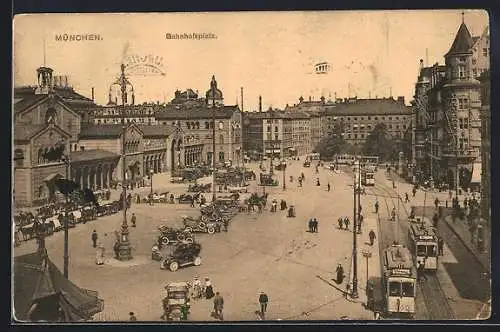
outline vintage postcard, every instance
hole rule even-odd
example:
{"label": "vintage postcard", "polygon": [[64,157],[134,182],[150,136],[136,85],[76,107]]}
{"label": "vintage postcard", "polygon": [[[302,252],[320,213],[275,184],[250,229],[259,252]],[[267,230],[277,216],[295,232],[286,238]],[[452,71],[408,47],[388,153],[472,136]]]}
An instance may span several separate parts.
{"label": "vintage postcard", "polygon": [[236,12],[93,14],[26,14],[13,17],[12,197],[13,271],[12,320],[18,322],[190,322],[388,320],[488,320],[491,306],[490,157],[490,49],[489,16],[485,10],[452,10]]}

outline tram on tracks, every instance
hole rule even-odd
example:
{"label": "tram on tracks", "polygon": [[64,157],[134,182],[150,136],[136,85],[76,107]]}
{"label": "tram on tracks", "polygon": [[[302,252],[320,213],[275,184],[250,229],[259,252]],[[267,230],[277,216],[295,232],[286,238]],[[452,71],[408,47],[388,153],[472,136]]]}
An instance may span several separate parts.
{"label": "tram on tracks", "polygon": [[393,245],[384,250],[383,255],[383,288],[385,295],[385,309],[387,314],[391,316],[408,316],[413,319],[415,313],[415,304],[416,290],[417,272],[413,262],[411,253],[404,245]]}
{"label": "tram on tracks", "polygon": [[361,181],[362,185],[367,186],[374,186],[375,184],[375,177],[374,179],[375,173],[373,167],[364,167],[361,171]]}
{"label": "tram on tracks", "polygon": [[438,235],[435,228],[430,223],[429,219],[424,217],[417,217],[414,223],[410,223],[408,232],[409,246],[413,256],[416,266],[423,262],[425,271],[435,272],[438,267]]}

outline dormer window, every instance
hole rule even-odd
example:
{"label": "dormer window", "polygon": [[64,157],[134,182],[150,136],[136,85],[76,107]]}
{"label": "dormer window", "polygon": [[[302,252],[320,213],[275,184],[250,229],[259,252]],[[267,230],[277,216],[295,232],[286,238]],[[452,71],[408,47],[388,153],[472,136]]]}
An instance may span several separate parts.
{"label": "dormer window", "polygon": [[465,66],[458,66],[458,75],[460,79],[462,79],[466,77],[466,73]]}

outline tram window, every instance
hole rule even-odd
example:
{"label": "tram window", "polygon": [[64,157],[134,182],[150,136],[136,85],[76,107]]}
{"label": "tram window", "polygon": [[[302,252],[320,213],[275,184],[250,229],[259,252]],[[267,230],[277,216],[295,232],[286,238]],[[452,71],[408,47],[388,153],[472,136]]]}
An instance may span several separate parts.
{"label": "tram window", "polygon": [[426,246],[424,245],[418,245],[417,248],[417,256],[426,256],[427,254]]}
{"label": "tram window", "polygon": [[389,282],[389,296],[401,296],[401,286],[400,282]]}
{"label": "tram window", "polygon": [[405,297],[414,297],[414,283],[410,282],[403,282],[402,285],[402,296]]}
{"label": "tram window", "polygon": [[428,245],[427,248],[427,255],[430,257],[436,257],[436,246],[434,245]]}

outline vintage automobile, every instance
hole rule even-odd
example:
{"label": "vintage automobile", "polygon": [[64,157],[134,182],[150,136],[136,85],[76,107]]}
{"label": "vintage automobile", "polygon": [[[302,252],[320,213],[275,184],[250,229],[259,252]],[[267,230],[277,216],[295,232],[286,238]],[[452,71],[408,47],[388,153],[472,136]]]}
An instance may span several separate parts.
{"label": "vintage automobile", "polygon": [[249,185],[246,185],[242,186],[230,186],[228,187],[228,191],[232,193],[246,193],[248,192],[248,188],[246,187]]}
{"label": "vintage automobile", "polygon": [[191,204],[191,203],[193,200],[193,196],[188,194],[181,194],[177,199],[179,204]]}
{"label": "vintage automobile", "polygon": [[221,228],[223,224],[222,220],[218,221],[209,219],[205,221],[201,219],[203,218],[196,219],[189,217],[183,216],[183,222],[186,232],[201,232],[210,234],[214,234],[221,231]]}
{"label": "vintage automobile", "polygon": [[260,185],[263,186],[276,186],[278,185],[278,181],[273,179],[271,174],[260,174]]}
{"label": "vintage automobile", "polygon": [[168,269],[173,272],[177,271],[179,267],[189,266],[190,265],[199,266],[201,263],[201,258],[199,255],[201,251],[201,245],[198,243],[180,243],[172,247],[168,247],[160,264],[160,269]]}
{"label": "vintage automobile", "polygon": [[163,309],[164,313],[162,317],[163,320],[174,321],[187,320],[187,317],[190,311],[189,284],[186,282],[173,282],[166,285],[165,288],[167,292],[166,297],[162,300],[163,305]]}
{"label": "vintage automobile", "polygon": [[208,184],[197,184],[189,185],[187,192],[199,192],[206,193],[211,192],[211,188],[212,184],[210,183]]}
{"label": "vintage automobile", "polygon": [[160,234],[159,239],[162,245],[168,245],[174,243],[181,242],[194,243],[194,238],[192,233],[185,229],[176,229],[166,226],[159,227]]}
{"label": "vintage automobile", "polygon": [[170,180],[171,183],[182,183],[184,182],[184,178],[181,176],[172,176]]}

